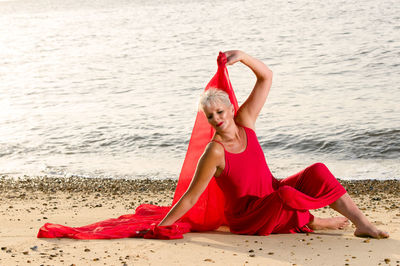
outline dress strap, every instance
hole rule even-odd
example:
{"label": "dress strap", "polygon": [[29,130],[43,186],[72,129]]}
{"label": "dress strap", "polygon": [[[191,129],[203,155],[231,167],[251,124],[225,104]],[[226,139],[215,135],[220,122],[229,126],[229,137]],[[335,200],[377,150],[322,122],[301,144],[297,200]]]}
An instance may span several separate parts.
{"label": "dress strap", "polygon": [[225,151],[225,147],[224,146],[220,141],[216,140],[212,140],[209,142],[215,142],[220,144],[220,146],[221,144],[224,149]]}

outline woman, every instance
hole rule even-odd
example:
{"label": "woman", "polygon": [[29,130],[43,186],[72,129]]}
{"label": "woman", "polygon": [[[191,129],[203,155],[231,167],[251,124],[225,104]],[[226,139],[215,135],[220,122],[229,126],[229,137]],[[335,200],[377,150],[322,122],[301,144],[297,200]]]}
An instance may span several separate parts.
{"label": "woman", "polygon": [[[207,146],[199,161],[192,181],[188,189],[168,213],[158,226],[168,226],[173,224],[183,216],[196,202],[214,175],[219,186],[223,190],[226,200],[225,215],[230,229],[233,233],[266,235],[272,233],[309,232],[315,229],[341,229],[348,225],[348,218],[352,221],[356,227],[354,234],[361,237],[367,236],[377,238],[385,238],[389,235],[373,226],[357,207],[343,188],[324,165],[320,163],[315,164],[295,175],[280,181],[276,180],[270,172],[254,131],[256,120],[267,98],[272,82],[272,71],[260,61],[241,51],[234,50],[225,52],[228,66],[240,61],[251,69],[256,76],[257,80],[251,93],[248,98],[239,109],[236,115],[227,95],[219,90],[209,90],[201,97],[200,106],[209,123],[215,130],[215,134],[212,140]],[[308,210],[322,207],[328,205],[346,217],[322,218],[314,217]]]}

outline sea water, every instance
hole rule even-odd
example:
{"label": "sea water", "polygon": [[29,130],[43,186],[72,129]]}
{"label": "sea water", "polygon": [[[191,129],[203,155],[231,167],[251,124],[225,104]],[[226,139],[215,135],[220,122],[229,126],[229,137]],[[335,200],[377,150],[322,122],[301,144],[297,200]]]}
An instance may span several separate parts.
{"label": "sea water", "polygon": [[[337,177],[347,179],[400,179],[400,6],[396,0],[334,1],[206,1],[142,1],[13,0],[0,2],[0,175],[50,175],[124,178],[177,178],[185,155],[196,113],[198,96],[217,69],[216,59],[219,51],[240,49],[265,62],[274,72],[273,86],[256,125],[256,131],[272,172],[278,178],[289,176],[315,162],[324,162]],[[254,85],[255,77],[247,67],[239,63],[229,67],[229,73],[240,104],[244,101]]]}

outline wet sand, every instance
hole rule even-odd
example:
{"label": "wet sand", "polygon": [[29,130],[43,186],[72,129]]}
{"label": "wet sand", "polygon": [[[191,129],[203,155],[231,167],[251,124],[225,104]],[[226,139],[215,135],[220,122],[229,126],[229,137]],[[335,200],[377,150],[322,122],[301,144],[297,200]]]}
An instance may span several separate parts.
{"label": "wet sand", "polygon": [[[155,181],[151,180],[125,180],[41,177],[13,179],[3,176],[0,180],[0,225],[0,265],[223,265],[400,265],[400,181],[391,180],[383,181],[370,180],[366,181],[341,181],[355,201],[374,224],[390,233],[391,238],[382,240],[358,238],[353,236],[354,227],[350,226],[344,230],[331,230],[317,231],[312,234],[287,234],[264,236],[255,236],[235,235],[228,232],[227,228],[221,228],[216,232],[189,233],[179,240],[156,240],[134,239],[99,240],[45,239],[36,238],[37,230],[46,222],[56,223],[72,226],[80,226],[130,213],[141,203],[147,203],[166,206],[171,203],[176,184],[174,180]],[[311,211],[315,216],[326,217],[339,215],[328,207]]]}

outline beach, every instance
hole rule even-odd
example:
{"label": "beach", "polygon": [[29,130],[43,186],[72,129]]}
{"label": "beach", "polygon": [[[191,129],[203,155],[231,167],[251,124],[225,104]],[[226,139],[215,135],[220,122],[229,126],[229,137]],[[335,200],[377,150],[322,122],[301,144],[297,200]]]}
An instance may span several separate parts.
{"label": "beach", "polygon": [[[223,265],[400,265],[400,180],[387,180],[383,181],[371,180],[356,181],[340,180],[359,207],[377,227],[390,233],[390,239],[374,239],[353,237],[354,226],[350,226],[344,230],[325,230],[307,234],[286,234],[263,236],[234,235],[225,227],[221,227],[217,231],[185,234],[183,239],[175,240],[123,239],[105,240],[43,239],[35,238],[39,229],[46,222],[72,226],[81,226],[126,214],[133,213],[137,206],[144,203],[166,206],[171,204],[176,184],[175,179],[155,180],[93,179],[73,177],[67,178],[41,177],[30,177],[12,178],[4,176],[0,178],[0,195],[2,199],[0,203],[0,265],[7,265]],[[311,211],[319,217],[328,217],[336,214],[329,207]]]}

